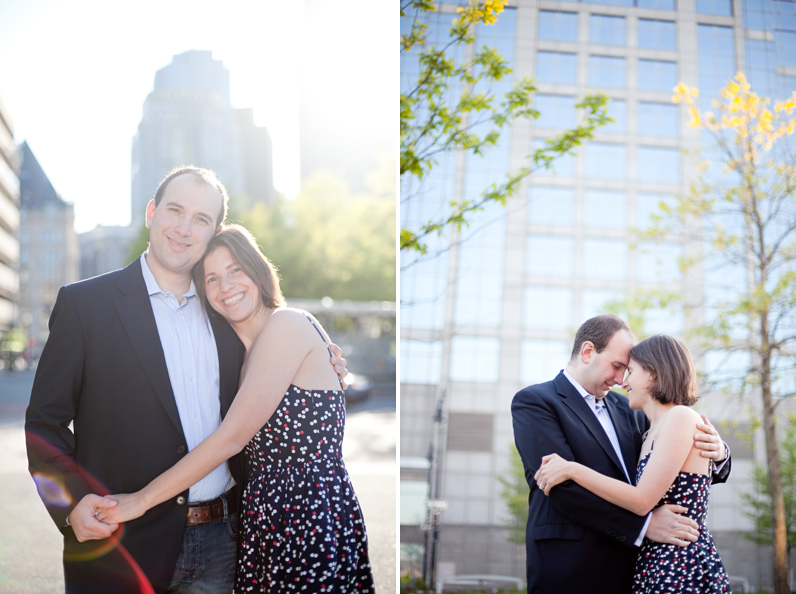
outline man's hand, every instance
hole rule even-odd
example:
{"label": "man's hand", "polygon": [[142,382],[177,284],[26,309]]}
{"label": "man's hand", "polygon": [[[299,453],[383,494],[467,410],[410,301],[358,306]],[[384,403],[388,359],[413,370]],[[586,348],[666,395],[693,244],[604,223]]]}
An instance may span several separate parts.
{"label": "man's hand", "polygon": [[72,510],[68,517],[70,523],[79,542],[84,542],[90,540],[99,540],[107,538],[118,528],[118,524],[106,524],[100,521],[97,516],[108,508],[116,506],[117,502],[109,498],[93,494],[87,494]]}
{"label": "man's hand", "polygon": [[348,375],[348,371],[346,367],[347,361],[342,356],[342,349],[337,345],[333,343],[329,343],[329,347],[333,355],[330,360],[330,362],[334,367],[335,372],[337,373],[342,383],[344,391],[348,386],[344,378]]}
{"label": "man's hand", "polygon": [[687,508],[677,505],[665,504],[653,511],[645,537],[656,542],[686,547],[692,542],[696,542],[699,535],[698,524],[693,520],[680,514],[687,512]]}
{"label": "man's hand", "polygon": [[701,450],[700,455],[706,458],[710,458],[716,463],[722,462],[727,456],[724,444],[714,426],[708,420],[704,413],[701,417],[703,422],[696,425],[698,431],[694,436],[694,446]]}

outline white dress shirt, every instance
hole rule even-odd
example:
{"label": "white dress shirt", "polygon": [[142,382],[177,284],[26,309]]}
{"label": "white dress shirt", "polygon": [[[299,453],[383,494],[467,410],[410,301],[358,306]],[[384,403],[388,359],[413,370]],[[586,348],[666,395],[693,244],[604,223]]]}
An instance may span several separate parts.
{"label": "white dress shirt", "polygon": [[[192,449],[217,429],[221,422],[219,369],[218,352],[213,332],[196,292],[193,281],[180,304],[175,294],[161,290],[143,255],[140,259],[143,273],[165,357],[168,372],[188,450]],[[190,488],[188,502],[199,502],[214,499],[235,485],[226,461]]]}

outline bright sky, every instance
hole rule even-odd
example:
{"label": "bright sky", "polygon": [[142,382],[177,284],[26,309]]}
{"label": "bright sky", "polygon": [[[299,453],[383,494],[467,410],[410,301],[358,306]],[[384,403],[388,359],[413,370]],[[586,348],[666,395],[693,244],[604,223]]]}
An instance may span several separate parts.
{"label": "bright sky", "polygon": [[[267,127],[274,145],[274,172],[276,189],[292,197],[298,190],[299,56],[303,51],[328,56],[330,52],[356,53],[364,72],[379,73],[382,81],[389,80],[391,68],[397,89],[397,63],[383,64],[384,51],[368,51],[368,44],[394,45],[398,27],[397,11],[390,0],[374,0],[345,10],[340,3],[307,0],[306,6],[323,10],[328,27],[326,36],[309,35],[304,28],[303,0],[213,0],[140,0],[124,3],[93,0],[0,0],[0,96],[13,122],[16,141],[28,143],[59,194],[75,206],[77,232],[87,231],[98,225],[124,225],[129,224],[131,147],[146,96],[152,91],[156,71],[172,62],[172,56],[191,49],[211,50],[230,72],[231,102],[234,107],[253,107],[256,124]],[[331,112],[344,108],[347,93],[330,91],[324,98]],[[393,109],[376,110],[368,116],[396,121]]]}

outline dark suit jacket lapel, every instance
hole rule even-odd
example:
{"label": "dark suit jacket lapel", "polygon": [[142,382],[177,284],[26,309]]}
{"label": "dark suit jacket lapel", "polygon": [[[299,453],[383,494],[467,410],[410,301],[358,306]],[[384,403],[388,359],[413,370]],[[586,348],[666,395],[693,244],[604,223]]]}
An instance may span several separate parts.
{"label": "dark suit jacket lapel", "polygon": [[605,431],[600,422],[583,397],[566,377],[562,371],[554,380],[556,385],[558,394],[564,399],[564,403],[577,415],[592,434],[604,451],[621,472],[622,466],[616,453]]}
{"label": "dark suit jacket lapel", "polygon": [[164,354],[153,312],[141,269],[140,261],[136,260],[125,269],[117,285],[120,295],[115,301],[116,309],[130,341],[149,380],[168,415],[182,436],[183,434],[180,418],[170,381]]}
{"label": "dark suit jacket lapel", "polygon": [[634,438],[631,428],[631,421],[627,409],[618,405],[613,395],[609,393],[604,399],[608,411],[617,434],[623,459],[632,484],[635,484],[635,470],[637,462],[636,460]]}

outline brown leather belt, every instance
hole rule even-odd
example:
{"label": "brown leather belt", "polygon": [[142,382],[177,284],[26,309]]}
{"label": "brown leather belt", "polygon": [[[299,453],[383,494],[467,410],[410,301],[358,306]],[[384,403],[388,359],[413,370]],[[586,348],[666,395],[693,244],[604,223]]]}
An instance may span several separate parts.
{"label": "brown leather belt", "polygon": [[227,503],[227,514],[237,513],[237,506],[233,492],[232,490],[227,493],[211,501],[201,502],[187,505],[186,525],[193,525],[211,522],[224,518],[224,504],[222,497],[226,499]]}

